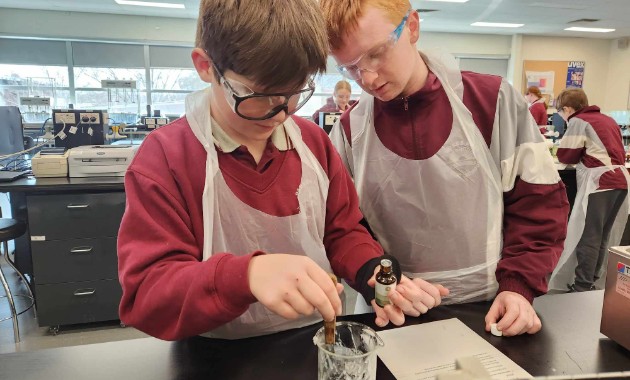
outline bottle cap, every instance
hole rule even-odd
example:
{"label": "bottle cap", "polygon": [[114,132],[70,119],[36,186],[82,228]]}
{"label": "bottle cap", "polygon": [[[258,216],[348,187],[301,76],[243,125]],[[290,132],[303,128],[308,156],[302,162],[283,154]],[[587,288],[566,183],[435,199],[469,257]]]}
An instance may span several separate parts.
{"label": "bottle cap", "polygon": [[387,267],[391,267],[392,265],[392,264],[391,260],[387,259],[382,259],[380,264],[382,265],[380,266]]}

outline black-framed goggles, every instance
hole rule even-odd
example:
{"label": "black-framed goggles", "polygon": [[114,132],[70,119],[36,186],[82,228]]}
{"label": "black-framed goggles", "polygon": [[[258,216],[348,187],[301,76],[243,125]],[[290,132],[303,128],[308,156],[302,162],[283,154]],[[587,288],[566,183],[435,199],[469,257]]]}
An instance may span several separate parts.
{"label": "black-framed goggles", "polygon": [[282,93],[257,93],[244,84],[234,79],[226,78],[213,62],[213,66],[219,76],[219,81],[223,88],[228,103],[236,114],[245,119],[250,120],[265,120],[273,117],[283,111],[288,115],[296,113],[310,98],[314,92],[315,88],[315,84],[313,78],[309,79],[306,85],[303,89],[294,92]]}

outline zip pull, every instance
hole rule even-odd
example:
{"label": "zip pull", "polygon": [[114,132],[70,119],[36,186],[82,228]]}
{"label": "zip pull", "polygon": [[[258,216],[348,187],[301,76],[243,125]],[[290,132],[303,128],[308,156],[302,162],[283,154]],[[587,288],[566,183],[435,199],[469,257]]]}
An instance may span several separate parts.
{"label": "zip pull", "polygon": [[404,110],[407,111],[408,111],[409,107],[408,106],[408,97],[403,97],[404,103]]}

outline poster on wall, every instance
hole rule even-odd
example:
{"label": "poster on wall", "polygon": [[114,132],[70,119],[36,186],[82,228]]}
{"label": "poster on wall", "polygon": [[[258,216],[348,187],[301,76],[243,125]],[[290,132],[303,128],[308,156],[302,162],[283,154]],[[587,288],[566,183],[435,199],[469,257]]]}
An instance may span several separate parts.
{"label": "poster on wall", "polygon": [[555,73],[554,71],[526,71],[527,87],[534,86],[538,87],[542,94],[553,96]]}
{"label": "poster on wall", "polygon": [[584,71],[585,63],[584,61],[568,61],[568,69],[566,83],[566,88],[582,88],[583,84]]}

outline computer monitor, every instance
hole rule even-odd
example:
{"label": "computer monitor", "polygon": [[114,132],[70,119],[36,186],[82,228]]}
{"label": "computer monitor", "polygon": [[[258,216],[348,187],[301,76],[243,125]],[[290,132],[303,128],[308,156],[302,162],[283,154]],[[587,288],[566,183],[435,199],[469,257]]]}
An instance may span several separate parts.
{"label": "computer monitor", "polygon": [[[0,106],[0,156],[16,153],[24,150],[24,138],[21,114],[17,106]],[[4,159],[0,159],[0,163],[3,167],[20,157],[15,156]]]}
{"label": "computer monitor", "polygon": [[336,121],[342,114],[341,112],[320,112],[319,115],[319,121],[320,127],[324,129],[328,135],[329,134]]}

